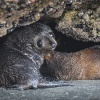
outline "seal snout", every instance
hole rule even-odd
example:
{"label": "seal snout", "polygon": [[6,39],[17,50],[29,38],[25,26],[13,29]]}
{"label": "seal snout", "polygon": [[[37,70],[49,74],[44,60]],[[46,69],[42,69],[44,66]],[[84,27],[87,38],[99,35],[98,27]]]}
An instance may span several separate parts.
{"label": "seal snout", "polygon": [[57,44],[56,40],[53,38],[51,40],[50,46],[51,45],[52,50],[54,50],[56,48]]}
{"label": "seal snout", "polygon": [[56,48],[57,44],[56,43],[52,43],[51,47],[52,45],[52,50],[54,50]]}
{"label": "seal snout", "polygon": [[54,43],[52,43],[52,47],[55,48],[56,48],[57,45]]}

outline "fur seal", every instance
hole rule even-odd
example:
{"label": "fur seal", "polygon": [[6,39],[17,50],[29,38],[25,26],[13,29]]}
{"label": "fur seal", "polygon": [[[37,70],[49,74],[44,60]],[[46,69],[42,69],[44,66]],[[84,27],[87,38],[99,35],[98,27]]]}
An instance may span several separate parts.
{"label": "fur seal", "polygon": [[43,63],[45,53],[51,50],[54,50],[57,44],[57,43],[54,38],[54,35],[51,29],[46,25],[39,23],[35,23],[33,24],[28,26],[22,27],[13,31],[7,39],[0,50],[0,86],[3,87],[15,88],[23,90],[25,89],[43,87],[50,87],[59,86],[68,85],[68,83],[60,81],[59,82],[53,81],[52,82],[44,80],[43,78],[39,71],[40,68]]}
{"label": "fur seal", "polygon": [[61,52],[52,51],[51,53],[45,56],[45,65],[50,72],[48,73],[51,73],[52,77],[57,78],[59,80],[85,80],[100,79],[100,49],[90,48],[86,48],[86,49],[78,51],[78,52],[69,53]]}

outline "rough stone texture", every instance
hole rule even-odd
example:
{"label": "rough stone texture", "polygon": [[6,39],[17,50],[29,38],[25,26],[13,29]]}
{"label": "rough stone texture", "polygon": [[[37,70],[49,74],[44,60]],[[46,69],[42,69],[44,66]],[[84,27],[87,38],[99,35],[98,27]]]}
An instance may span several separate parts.
{"label": "rough stone texture", "polygon": [[69,9],[70,10],[66,10],[63,18],[62,16],[61,19],[58,21],[57,19],[57,24],[56,29],[61,32],[77,40],[86,41],[100,42],[100,6],[98,2],[98,0],[93,1],[91,0],[83,0],[85,1],[81,0],[82,1],[77,0],[74,2],[72,2],[72,4]]}
{"label": "rough stone texture", "polygon": [[100,0],[68,0],[66,1],[70,1],[71,7],[71,9],[76,10],[78,10],[83,9],[81,10],[85,9],[89,9],[92,8],[92,9],[96,8],[99,4]]}
{"label": "rough stone texture", "polygon": [[40,18],[45,16],[46,17],[56,18],[62,15],[64,8],[64,0],[50,1],[52,0],[2,0],[2,1],[0,0],[0,37],[3,37],[1,36],[6,35],[6,33],[14,30],[14,28],[16,28],[19,24],[19,26],[23,26],[28,25],[35,22],[39,20]]}
{"label": "rough stone texture", "polygon": [[0,100],[100,100],[100,81],[98,80],[89,80],[87,81],[72,81],[72,84],[76,85],[74,86],[59,87],[53,88],[40,89],[34,90],[27,90],[23,91],[13,90],[8,90],[1,88],[0,91]]}
{"label": "rough stone texture", "polygon": [[[51,18],[56,19],[60,17],[61,16],[61,18],[58,23],[57,29],[68,36],[70,36],[78,40],[100,42],[100,9],[99,0],[0,0],[0,37],[1,37],[12,31],[18,26],[25,26],[35,22],[41,19],[45,19],[50,21]],[[64,19],[63,16],[62,16],[65,13]],[[65,6],[66,4],[66,8]]]}

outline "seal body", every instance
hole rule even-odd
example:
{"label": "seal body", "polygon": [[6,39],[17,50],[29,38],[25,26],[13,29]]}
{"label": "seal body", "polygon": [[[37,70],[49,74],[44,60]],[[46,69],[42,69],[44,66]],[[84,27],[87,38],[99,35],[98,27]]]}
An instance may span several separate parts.
{"label": "seal body", "polygon": [[53,51],[45,57],[46,60],[45,65],[50,72],[52,76],[52,77],[56,78],[60,80],[87,80],[96,79],[100,79],[100,50],[98,49],[88,48],[83,50],[82,50],[78,52],[68,53],[57,52]]}
{"label": "seal body", "polygon": [[0,86],[5,87],[13,87],[21,89],[34,88],[41,87],[45,87],[45,86],[49,87],[61,85],[66,85],[65,83],[59,82],[49,82],[43,79],[42,76],[39,71],[40,68],[43,63],[44,59],[44,55],[47,54],[45,53],[51,50],[54,50],[57,44],[54,38],[54,34],[53,33],[49,27],[43,24],[37,23],[35,23],[35,24],[23,27],[21,27],[12,32],[8,37],[5,43],[3,44],[1,49],[0,50]]}

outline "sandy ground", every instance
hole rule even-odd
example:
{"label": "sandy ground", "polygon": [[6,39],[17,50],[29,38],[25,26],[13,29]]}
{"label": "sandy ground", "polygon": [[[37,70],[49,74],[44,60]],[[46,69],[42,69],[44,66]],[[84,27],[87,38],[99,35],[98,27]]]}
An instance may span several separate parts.
{"label": "sandy ground", "polygon": [[0,100],[100,100],[100,81],[98,80],[91,80],[93,81],[87,80],[89,81],[72,81],[71,84],[75,85],[73,86],[68,86],[60,87],[50,88],[40,89],[32,90],[34,89],[22,91],[16,90],[9,90],[11,89],[7,90],[2,88],[0,88]]}

